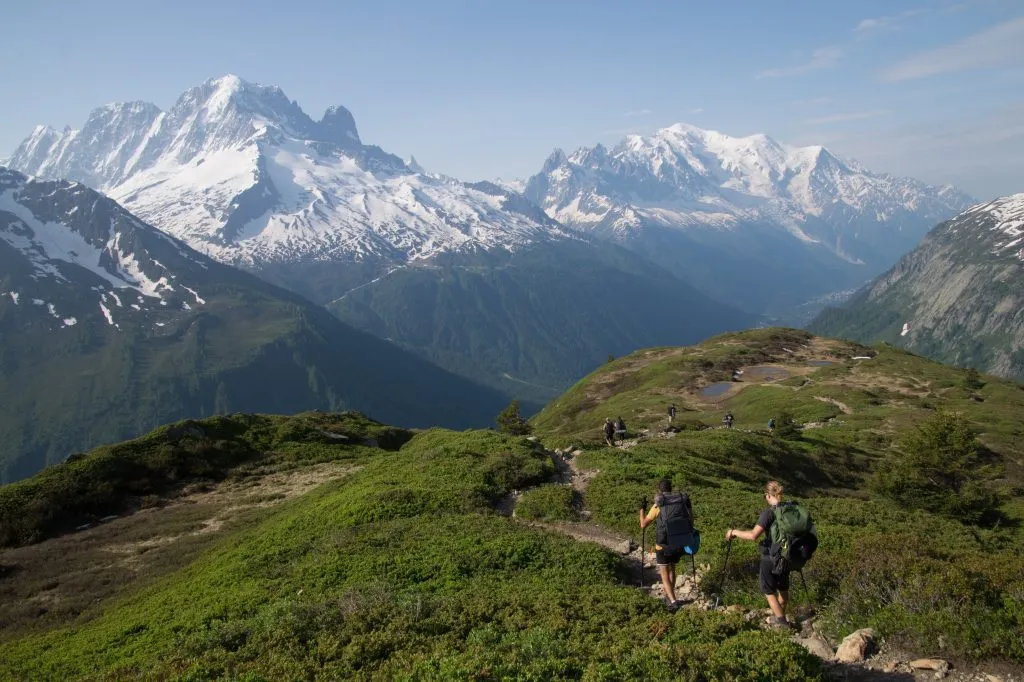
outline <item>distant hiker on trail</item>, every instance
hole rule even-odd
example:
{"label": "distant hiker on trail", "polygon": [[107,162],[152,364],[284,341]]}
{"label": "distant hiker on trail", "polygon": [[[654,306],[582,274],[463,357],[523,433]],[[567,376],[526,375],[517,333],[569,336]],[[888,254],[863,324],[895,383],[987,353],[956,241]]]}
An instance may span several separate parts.
{"label": "distant hiker on trail", "polygon": [[674,420],[676,415],[676,407],[673,402],[668,408],[669,423],[671,424]]}
{"label": "distant hiker on trail", "polygon": [[625,440],[627,429],[626,431],[626,426],[623,420],[620,415],[617,419],[615,426],[615,430],[619,440],[621,442]]}
{"label": "distant hiker on trail", "polygon": [[614,439],[615,427],[610,418],[606,418],[604,426],[604,434],[607,445],[614,447]]}
{"label": "distant hiker on trail", "polygon": [[764,495],[769,507],[761,511],[755,526],[749,532],[730,528],[726,534],[726,541],[736,538],[758,542],[761,558],[759,568],[760,589],[766,598],[773,615],[769,620],[769,625],[778,628],[791,627],[785,613],[789,595],[791,570],[800,570],[817,546],[817,536],[816,529],[806,509],[796,502],[782,502],[783,486],[776,481],[771,481],[765,486]]}
{"label": "distant hiker on trail", "polygon": [[642,530],[656,520],[656,562],[670,611],[676,611],[682,603],[675,597],[676,565],[685,554],[692,554],[696,549],[696,540],[694,527],[692,504],[688,495],[684,492],[672,493],[672,485],[670,480],[666,478],[660,481],[654,504],[646,515],[644,508],[640,509],[640,526]]}
{"label": "distant hiker on trail", "polygon": [[773,433],[775,428],[776,422],[775,418],[770,418],[768,422],[768,427],[769,433]]}
{"label": "distant hiker on trail", "polygon": [[723,419],[723,423],[725,424],[727,428],[731,429],[733,424],[734,418],[731,412],[727,412]]}

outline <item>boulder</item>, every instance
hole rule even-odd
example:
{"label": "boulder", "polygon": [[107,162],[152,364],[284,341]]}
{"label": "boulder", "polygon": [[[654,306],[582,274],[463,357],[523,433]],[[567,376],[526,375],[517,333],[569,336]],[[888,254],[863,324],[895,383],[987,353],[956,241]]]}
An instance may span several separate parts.
{"label": "boulder", "polygon": [[874,642],[875,632],[870,628],[865,628],[856,631],[844,638],[836,652],[835,659],[842,663],[851,663],[862,662],[872,654],[874,649]]}
{"label": "boulder", "polygon": [[942,659],[930,658],[923,658],[909,662],[909,666],[913,669],[918,670],[931,670],[935,672],[937,679],[941,679],[946,676],[950,667],[948,662]]}
{"label": "boulder", "polygon": [[807,638],[795,638],[795,641],[813,655],[826,661],[832,661],[835,655],[831,646],[822,638],[816,636],[812,636]]}

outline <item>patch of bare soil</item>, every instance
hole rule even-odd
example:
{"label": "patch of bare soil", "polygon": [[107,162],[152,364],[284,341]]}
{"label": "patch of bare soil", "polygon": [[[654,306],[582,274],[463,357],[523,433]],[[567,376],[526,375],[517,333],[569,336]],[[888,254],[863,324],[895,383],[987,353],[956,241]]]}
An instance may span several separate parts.
{"label": "patch of bare soil", "polygon": [[821,396],[814,396],[817,400],[834,405],[839,408],[842,413],[848,415],[853,413],[853,410],[843,403],[833,398]]}
{"label": "patch of bare soil", "polygon": [[228,480],[212,485],[197,486],[162,504],[111,520],[86,530],[53,538],[34,545],[0,551],[0,563],[5,569],[0,580],[0,641],[28,630],[45,630],[92,616],[107,598],[138,589],[152,580],[184,566],[218,542],[228,532],[244,522],[255,520],[278,504],[302,494],[327,481],[343,478],[359,469],[347,463],[329,462],[240,480]]}

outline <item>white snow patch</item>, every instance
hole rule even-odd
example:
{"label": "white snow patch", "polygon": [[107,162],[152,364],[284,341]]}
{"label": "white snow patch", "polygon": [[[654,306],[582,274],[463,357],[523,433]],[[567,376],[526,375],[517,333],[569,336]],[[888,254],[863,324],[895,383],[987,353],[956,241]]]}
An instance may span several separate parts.
{"label": "white snow patch", "polygon": [[12,291],[7,294],[11,299],[14,305],[18,305],[20,296],[18,292],[14,292]]}
{"label": "white snow patch", "polygon": [[47,307],[47,308],[51,316],[52,316],[59,319],[59,315],[56,310],[54,304],[48,302]]}
{"label": "white snow patch", "polygon": [[204,299],[200,297],[196,291],[184,285],[181,285],[184,289],[192,294],[195,298],[196,303],[202,305],[206,303]]}
{"label": "white snow patch", "polygon": [[45,301],[41,299],[33,298],[32,300],[32,304],[36,306],[41,306],[45,304],[46,303]]}
{"label": "white snow patch", "polygon": [[64,318],[63,321],[63,325],[66,327],[71,326],[75,326],[73,325],[77,324],[77,319],[73,317],[68,317],[70,318]]}
{"label": "white snow patch", "polygon": [[114,326],[114,321],[110,311],[104,304],[102,301],[98,304],[103,314],[107,321],[108,325]]}
{"label": "white snow patch", "polygon": [[192,309],[190,305],[186,302],[182,302],[182,308],[185,310],[190,310]]}
{"label": "white snow patch", "polygon": [[901,336],[905,336],[909,333],[910,329],[910,324],[908,323],[904,323],[904,324],[901,331]]}

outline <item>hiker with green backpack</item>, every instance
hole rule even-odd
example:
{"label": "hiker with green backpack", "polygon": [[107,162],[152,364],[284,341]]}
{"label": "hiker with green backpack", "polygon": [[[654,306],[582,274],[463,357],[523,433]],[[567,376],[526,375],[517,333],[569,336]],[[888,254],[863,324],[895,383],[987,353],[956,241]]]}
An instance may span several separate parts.
{"label": "hiker with green backpack", "polygon": [[769,506],[761,512],[753,529],[748,531],[729,529],[726,534],[727,541],[737,538],[758,542],[761,555],[759,574],[761,591],[765,595],[773,614],[769,621],[770,626],[778,628],[787,628],[791,626],[786,616],[791,571],[800,570],[816,549],[818,544],[816,528],[806,508],[797,502],[782,502],[783,486],[776,481],[771,481],[765,486],[764,494]]}

